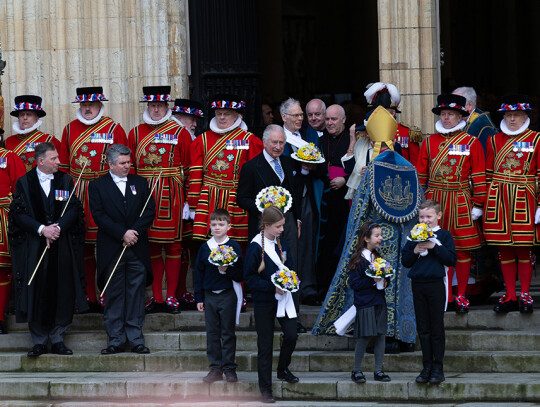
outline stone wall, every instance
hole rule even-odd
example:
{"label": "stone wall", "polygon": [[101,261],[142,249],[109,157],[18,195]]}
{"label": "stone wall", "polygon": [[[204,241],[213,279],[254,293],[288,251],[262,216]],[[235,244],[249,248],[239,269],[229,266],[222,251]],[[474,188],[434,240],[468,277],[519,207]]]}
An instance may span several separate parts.
{"label": "stone wall", "polygon": [[440,68],[438,0],[378,0],[380,81],[395,84],[400,92],[402,97],[400,107],[402,112],[400,120],[405,123],[418,126],[424,134],[434,133],[434,125],[436,117],[430,110],[435,106],[436,98],[440,91]]}
{"label": "stone wall", "polygon": [[189,46],[187,0],[2,0],[0,4],[0,36],[3,58],[7,64],[2,80],[2,93],[5,100],[6,120],[5,127],[7,136],[11,134],[12,117],[8,114],[12,109],[14,96],[22,94],[37,94],[43,97],[47,115],[40,130],[60,136],[63,128],[74,117],[79,104],[72,104],[77,86],[103,86],[105,95],[110,101],[106,103],[106,114],[122,124],[126,132],[140,122],[145,105],[137,103],[142,97],[142,86],[171,84],[173,97],[186,97],[188,93],[188,54]]}

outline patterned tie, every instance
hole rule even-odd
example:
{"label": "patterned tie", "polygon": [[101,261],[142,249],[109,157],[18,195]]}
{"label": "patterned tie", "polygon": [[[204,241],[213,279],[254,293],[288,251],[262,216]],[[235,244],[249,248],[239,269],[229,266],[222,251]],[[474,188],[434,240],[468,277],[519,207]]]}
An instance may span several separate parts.
{"label": "patterned tie", "polygon": [[275,158],[277,159],[274,159],[274,167],[277,174],[280,179],[280,181],[283,180],[284,176],[283,174],[283,170],[280,164],[279,159]]}

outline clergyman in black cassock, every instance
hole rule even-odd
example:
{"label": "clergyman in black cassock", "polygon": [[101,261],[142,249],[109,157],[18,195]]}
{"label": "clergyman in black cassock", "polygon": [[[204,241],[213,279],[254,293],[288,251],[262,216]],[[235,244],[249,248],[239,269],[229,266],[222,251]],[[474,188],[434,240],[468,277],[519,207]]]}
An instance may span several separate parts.
{"label": "clergyman in black cassock", "polygon": [[[64,334],[72,319],[75,305],[80,312],[87,310],[83,265],[84,217],[81,203],[74,194],[70,200],[74,185],[70,176],[58,171],[59,160],[57,151],[52,143],[42,143],[35,147],[35,157],[38,165],[17,181],[16,190],[10,209],[9,238],[13,262],[13,271],[15,283],[16,322],[28,322],[34,347],[28,352],[28,356],[36,357],[48,352],[47,344],[50,339],[52,346],[52,353],[70,356],[73,352],[64,345]],[[31,284],[28,283],[41,255],[47,246],[49,246]]]}
{"label": "clergyman in black cassock", "polygon": [[89,202],[92,215],[99,228],[97,238],[97,281],[99,290],[103,289],[124,247],[126,249],[105,292],[104,323],[108,337],[108,347],[102,350],[101,354],[112,354],[122,352],[127,341],[131,347],[131,351],[137,353],[149,353],[149,349],[144,344],[143,328],[145,314],[144,307],[145,287],[152,283],[152,272],[147,231],[155,218],[155,202],[152,196],[148,201],[150,190],[147,179],[129,173],[131,150],[122,144],[113,144],[107,151],[107,159],[110,169],[109,173],[89,183]]}

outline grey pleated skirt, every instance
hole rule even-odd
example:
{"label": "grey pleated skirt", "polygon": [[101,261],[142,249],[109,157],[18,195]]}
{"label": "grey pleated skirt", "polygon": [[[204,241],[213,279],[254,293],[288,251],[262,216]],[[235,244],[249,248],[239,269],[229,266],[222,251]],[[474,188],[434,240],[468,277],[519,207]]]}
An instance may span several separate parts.
{"label": "grey pleated skirt", "polygon": [[375,336],[387,333],[386,332],[387,326],[387,309],[386,304],[380,304],[375,306],[359,309],[357,311],[355,321],[353,325],[354,331],[354,337],[357,338],[365,336]]}

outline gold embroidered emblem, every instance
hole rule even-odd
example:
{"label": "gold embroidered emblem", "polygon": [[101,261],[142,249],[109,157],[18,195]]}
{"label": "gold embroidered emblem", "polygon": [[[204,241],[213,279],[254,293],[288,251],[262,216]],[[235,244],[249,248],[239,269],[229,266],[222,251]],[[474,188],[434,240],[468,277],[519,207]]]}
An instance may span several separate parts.
{"label": "gold embroidered emblem", "polygon": [[388,207],[399,210],[403,210],[412,204],[414,196],[411,190],[410,181],[407,180],[404,187],[400,176],[396,175],[393,179],[389,175],[384,182],[381,182],[381,186],[379,189],[379,194]]}
{"label": "gold embroidered emblem", "polygon": [[[82,168],[85,164],[86,162],[86,167],[89,167],[90,167],[91,161],[88,157],[82,155],[78,155],[80,156],[74,160],[76,165],[77,164]],[[86,169],[86,171],[89,171],[91,169],[87,168]]]}
{"label": "gold embroidered emblem", "polygon": [[147,157],[143,159],[143,162],[152,166],[156,166],[156,165],[161,163],[162,161],[162,157],[159,155],[158,154],[150,153]]}
{"label": "gold embroidered emblem", "polygon": [[513,169],[517,169],[520,165],[521,163],[519,159],[515,157],[516,156],[512,153],[513,154],[508,155],[506,159],[502,165],[500,166],[505,170],[509,170],[503,172],[507,173],[512,172]]}
{"label": "gold embroidered emblem", "polygon": [[219,158],[211,168],[217,171],[223,171],[229,169],[230,165],[226,160],[219,160]]}
{"label": "gold embroidered emblem", "polygon": [[452,174],[452,166],[450,165],[440,165],[435,174],[435,178],[439,180],[443,179],[443,180],[447,178],[448,175]]}

